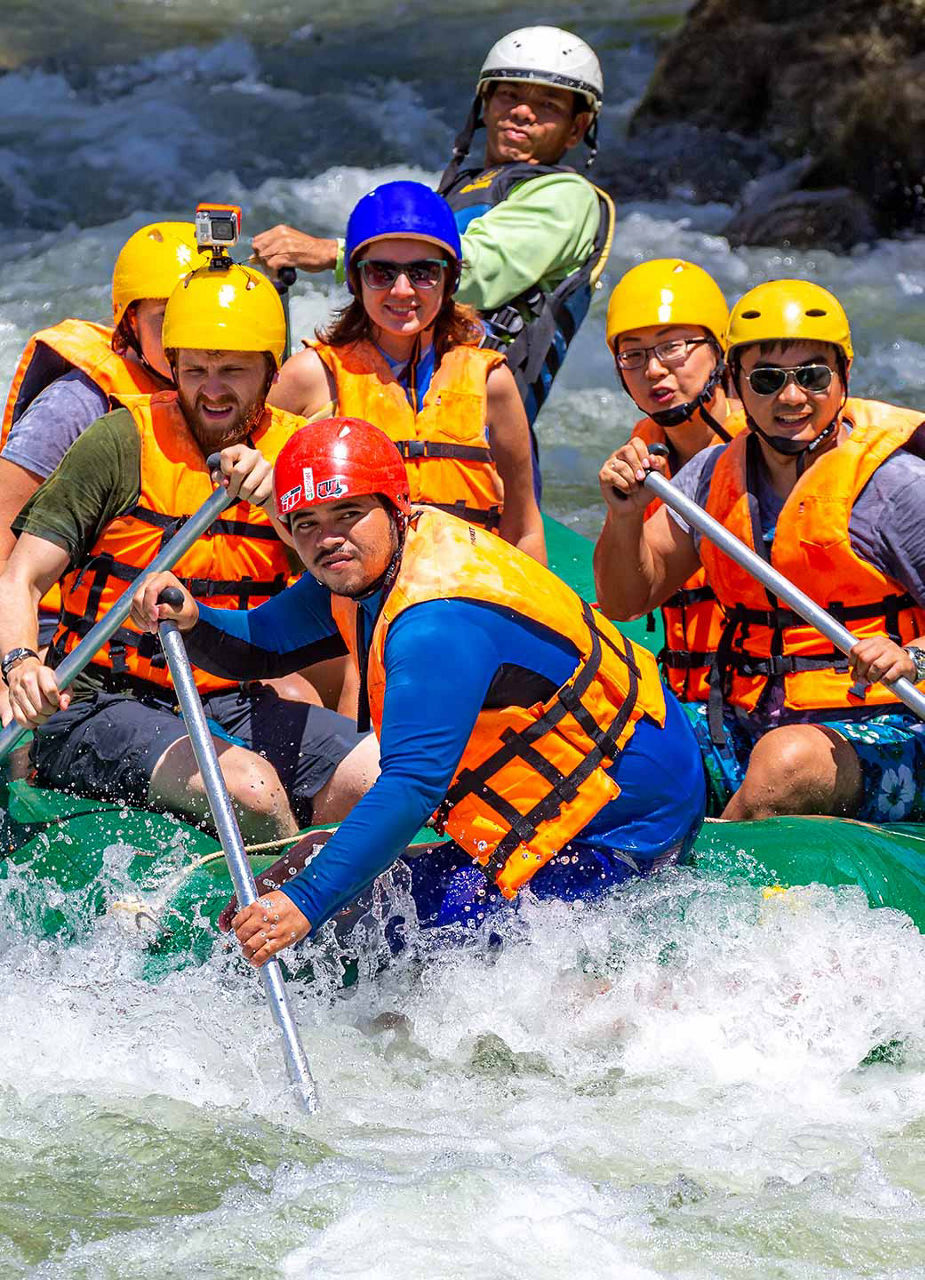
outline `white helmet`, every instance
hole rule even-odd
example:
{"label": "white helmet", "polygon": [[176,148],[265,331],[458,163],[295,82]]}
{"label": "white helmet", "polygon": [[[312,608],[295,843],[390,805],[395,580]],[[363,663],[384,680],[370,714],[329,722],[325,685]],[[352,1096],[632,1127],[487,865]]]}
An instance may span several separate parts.
{"label": "white helmet", "polygon": [[603,79],[599,60],[591,47],[580,38],[562,29],[546,26],[534,26],[520,29],[505,35],[491,48],[481,68],[476,92],[481,95],[491,81],[531,81],[571,90],[584,96],[592,113],[596,116],[600,110],[603,98]]}

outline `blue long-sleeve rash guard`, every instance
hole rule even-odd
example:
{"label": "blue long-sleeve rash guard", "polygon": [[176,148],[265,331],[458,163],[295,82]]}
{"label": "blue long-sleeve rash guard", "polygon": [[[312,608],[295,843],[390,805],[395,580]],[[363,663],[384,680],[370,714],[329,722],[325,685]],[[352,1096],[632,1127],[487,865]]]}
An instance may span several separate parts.
{"label": "blue long-sleeve rash guard", "polygon": [[[509,611],[479,602],[455,599],[424,602],[403,612],[389,628],[384,654],[387,679],[381,730],[381,773],[374,785],[306,869],[282,888],[317,929],[390,866],[442,801],[483,705],[528,705],[547,698],[573,673],[578,653],[567,640]],[[269,678],[293,671],[321,657],[346,652],[333,621],[329,592],[306,573],[295,585],[252,611],[224,611],[200,605],[200,622],[187,636],[190,655],[196,664],[232,680]],[[614,767],[625,792],[594,820],[595,830],[619,828],[622,809],[628,801],[638,808],[640,787],[649,796],[642,823],[659,820],[658,803],[652,803],[651,771],[654,743],[646,744],[646,730],[662,739],[665,733],[654,724],[640,724],[629,745],[641,748],[638,764],[650,781],[628,786],[634,766],[628,749]],[[360,602],[366,636],[370,636],[381,602],[378,596]]]}

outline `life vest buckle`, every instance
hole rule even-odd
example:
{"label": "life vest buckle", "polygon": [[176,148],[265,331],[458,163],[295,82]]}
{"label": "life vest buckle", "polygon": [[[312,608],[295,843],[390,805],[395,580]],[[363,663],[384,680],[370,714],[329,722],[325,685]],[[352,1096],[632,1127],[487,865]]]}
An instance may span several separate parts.
{"label": "life vest buckle", "polygon": [[419,440],[405,440],[396,443],[403,460],[423,458],[428,456],[427,441]]}
{"label": "life vest buckle", "polygon": [[441,836],[446,835],[446,823],[449,817],[452,806],[448,799],[444,799],[434,812],[430,820],[429,824],[436,833]]}

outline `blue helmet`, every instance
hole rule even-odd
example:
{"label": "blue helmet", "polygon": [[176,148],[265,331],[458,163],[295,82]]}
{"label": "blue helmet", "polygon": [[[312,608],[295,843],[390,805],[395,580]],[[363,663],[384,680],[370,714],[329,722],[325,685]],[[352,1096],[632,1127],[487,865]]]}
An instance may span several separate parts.
{"label": "blue helmet", "polygon": [[451,292],[458,286],[460,261],[462,257],[461,243],[453,212],[444,198],[422,183],[403,180],[382,184],[360,199],[350,214],[347,226],[345,248],[348,287],[354,292],[351,268],[354,257],[361,248],[375,240],[389,238],[410,238],[427,240],[439,246],[449,254],[455,267],[455,273],[451,273]]}

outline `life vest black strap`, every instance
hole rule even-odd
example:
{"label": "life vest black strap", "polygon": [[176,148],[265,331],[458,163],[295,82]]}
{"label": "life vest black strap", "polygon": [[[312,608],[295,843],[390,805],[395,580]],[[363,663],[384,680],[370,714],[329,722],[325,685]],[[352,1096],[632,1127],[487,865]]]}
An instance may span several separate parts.
{"label": "life vest black strap", "polygon": [[523,401],[531,391],[538,410],[546,400],[547,390],[544,374],[554,379],[587,309],[587,304],[577,318],[569,304],[583,290],[587,290],[589,303],[591,281],[605,252],[609,252],[613,228],[612,205],[598,192],[600,212],[598,229],[592,250],[585,262],[547,293],[535,285],[492,312],[482,313],[488,325],[488,332],[480,345],[504,352]]}
{"label": "life vest black strap", "polygon": [[[854,605],[847,605],[838,601],[830,601],[826,607],[833,617],[844,622],[860,621],[884,617],[888,635],[899,634],[898,622],[900,611],[916,607],[916,603],[909,592],[899,594],[894,593],[876,602]],[[729,618],[739,621],[744,625],[753,625],[774,629],[783,629],[795,626],[809,625],[800,615],[784,607],[766,610],[752,609],[740,604],[728,611]]]}
{"label": "life vest black strap", "polygon": [[[137,651],[140,658],[147,659],[154,668],[166,668],[166,660],[153,633],[139,633],[123,627],[116,630],[108,642],[108,650],[114,676],[129,679],[126,660],[127,650]],[[57,667],[66,655],[67,638],[73,636],[80,642],[89,632],[95,623],[95,618],[88,618],[62,609],[59,621],[60,632],[49,651],[49,666]]]}
{"label": "life vest black strap", "polygon": [[716,651],[696,651],[678,650],[665,647],[658,653],[658,661],[662,667],[677,670],[690,670],[696,668],[705,668],[711,665]]}
{"label": "life vest black strap", "polygon": [[[267,541],[279,541],[278,535],[272,525],[258,524],[240,520],[231,520],[219,518],[212,523],[202,536],[235,536]],[[125,514],[131,517],[165,531],[168,536],[162,541],[163,546],[186,522],[189,517],[177,517],[157,512],[137,504]]]}
{"label": "life vest black strap", "polygon": [[460,500],[452,504],[444,504],[429,502],[425,505],[455,516],[471,524],[486,528],[490,531],[497,531],[500,525],[501,517],[501,507],[493,506],[487,509],[476,508],[469,506]]}
{"label": "life vest black strap", "polygon": [[[51,665],[58,665],[66,654],[69,637],[73,635],[79,640],[87,635],[98,619],[104,590],[110,581],[133,583],[139,576],[139,566],[117,561],[110,553],[101,553],[86,562],[75,578],[74,590],[87,575],[92,575],[84,613],[78,614],[62,607],[58,622],[58,632],[50,648]],[[280,593],[286,587],[286,576],[280,573],[270,580],[243,579],[231,580],[217,580],[202,578],[180,578],[181,583],[195,599],[204,600],[222,596],[236,599],[238,609],[246,609],[253,598],[266,599]],[[166,666],[166,659],[154,633],[139,633],[123,627],[118,629],[109,640],[107,646],[113,673],[127,676],[126,652],[131,649],[158,669]]]}
{"label": "life vest black strap", "polygon": [[469,446],[415,439],[394,441],[396,446],[404,460],[447,459],[490,463],[493,459],[490,450],[487,446]]}
{"label": "life vest black strap", "polygon": [[[222,580],[203,578],[179,578],[184,587],[197,599],[206,599],[218,596],[233,596],[244,602],[256,597],[268,597],[279,593],[286,586],[286,576],[280,572],[272,580],[244,579]],[[101,597],[108,579],[115,579],[122,582],[131,582],[139,578],[139,566],[117,561],[109,553],[95,556],[83,566],[75,583],[75,587],[89,571],[95,575],[89,592],[86,614],[96,620]]]}
{"label": "life vest black strap", "polygon": [[[633,712],[638,696],[639,672],[628,645],[622,650],[597,624],[590,606],[583,601],[583,616],[591,637],[591,653],[570,681],[556,692],[541,716],[524,730],[506,729],[501,736],[501,746],[476,768],[463,770],[449,790],[437,814],[436,824],[444,823],[452,809],[470,794],[477,794],[481,802],[496,812],[509,829],[481,869],[489,880],[495,883],[512,852],[535,837],[540,826],[558,816],[563,805],[574,799],[584,781],[605,761],[614,761],[619,754],[619,740]],[[623,659],[630,677],[627,695],[612,721],[605,727],[600,726],[582,700],[599,672],[602,655],[602,641]],[[489,785],[489,779],[519,757],[550,784],[550,791],[524,815]],[[572,715],[594,746],[570,773],[564,773],[534,746],[567,716]]]}
{"label": "life vest black strap", "polygon": [[665,601],[662,607],[684,608],[696,604],[705,603],[716,600],[715,595],[711,588],[705,584],[694,588],[681,588]]}
{"label": "life vest black strap", "polygon": [[728,655],[727,664],[729,668],[739,674],[747,677],[762,676],[772,679],[807,671],[833,669],[840,674],[849,670],[850,662],[840,651],[834,649],[829,652],[813,656],[774,654],[766,658],[760,658],[734,651]]}

